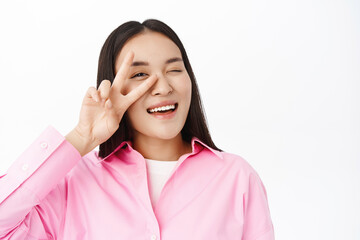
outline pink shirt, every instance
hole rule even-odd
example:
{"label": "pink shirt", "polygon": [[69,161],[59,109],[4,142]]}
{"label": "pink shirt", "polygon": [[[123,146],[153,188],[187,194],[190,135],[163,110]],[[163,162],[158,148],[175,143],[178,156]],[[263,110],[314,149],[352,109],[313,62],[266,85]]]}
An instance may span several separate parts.
{"label": "pink shirt", "polygon": [[163,188],[155,209],[152,208],[149,192],[145,160],[140,153],[133,149],[130,142],[124,142],[105,159],[99,158],[95,150],[82,157],[79,153],[64,137],[50,125],[12,165],[6,174],[0,178],[0,239],[66,239],[109,240],[113,239],[130,240],[181,240],[187,239],[196,240],[274,240],[274,234],[268,206],[266,191],[257,173],[245,160],[238,156],[212,149],[193,137],[192,144],[193,152],[180,157],[168,180]]}

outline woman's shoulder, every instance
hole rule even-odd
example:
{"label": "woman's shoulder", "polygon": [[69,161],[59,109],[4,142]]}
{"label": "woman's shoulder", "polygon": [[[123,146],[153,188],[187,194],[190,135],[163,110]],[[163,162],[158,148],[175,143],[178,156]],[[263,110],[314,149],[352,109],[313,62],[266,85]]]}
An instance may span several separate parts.
{"label": "woman's shoulder", "polygon": [[233,173],[239,176],[243,179],[244,178],[248,179],[252,176],[258,178],[260,178],[257,172],[250,162],[239,154],[223,151],[219,151],[220,154],[223,160],[228,171]]}
{"label": "woman's shoulder", "polygon": [[193,149],[195,149],[194,145],[198,144],[202,145],[202,149],[206,149],[210,152],[212,152],[217,159],[222,160],[225,165],[229,170],[234,171],[240,171],[244,173],[250,174],[253,173],[257,174],[255,170],[249,162],[239,154],[229,152],[215,149],[206,144],[202,141],[197,138],[193,138],[192,142],[193,146]]}
{"label": "woman's shoulder", "polygon": [[256,172],[252,165],[248,162],[248,160],[237,154],[224,151],[219,152],[222,156],[224,161],[228,164],[235,168],[237,170],[245,171],[246,172],[250,174]]}

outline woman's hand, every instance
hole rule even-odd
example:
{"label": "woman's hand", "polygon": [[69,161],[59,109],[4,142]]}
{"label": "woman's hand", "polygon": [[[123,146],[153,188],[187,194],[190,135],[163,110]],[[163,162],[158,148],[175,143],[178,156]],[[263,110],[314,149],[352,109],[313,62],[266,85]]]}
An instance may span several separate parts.
{"label": "woman's hand", "polygon": [[66,136],[67,140],[75,146],[82,156],[89,152],[97,146],[109,139],[115,132],[118,128],[121,120],[124,114],[130,105],[142,96],[157,80],[157,76],[151,76],[140,85],[124,96],[122,90],[134,57],[133,53],[129,51],[116,75],[112,85],[109,80],[103,80],[97,90],[93,87],[89,88],[83,100],[78,123],[76,127]]}

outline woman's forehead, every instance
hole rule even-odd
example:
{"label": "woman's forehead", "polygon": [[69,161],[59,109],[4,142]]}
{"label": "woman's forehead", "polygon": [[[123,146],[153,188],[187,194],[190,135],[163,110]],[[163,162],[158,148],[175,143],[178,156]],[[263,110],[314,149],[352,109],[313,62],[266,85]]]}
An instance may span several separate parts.
{"label": "woman's forehead", "polygon": [[117,59],[117,65],[121,63],[126,55],[130,51],[134,51],[134,61],[140,61],[152,63],[153,62],[164,62],[171,58],[181,58],[181,54],[180,50],[174,42],[166,36],[160,33],[155,32],[151,31],[147,31],[137,35],[132,38],[125,44],[120,53]]}

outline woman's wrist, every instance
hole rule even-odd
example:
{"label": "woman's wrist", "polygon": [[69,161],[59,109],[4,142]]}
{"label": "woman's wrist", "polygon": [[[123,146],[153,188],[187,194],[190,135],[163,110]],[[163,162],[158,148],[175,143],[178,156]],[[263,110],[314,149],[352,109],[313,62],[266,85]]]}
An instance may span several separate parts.
{"label": "woman's wrist", "polygon": [[91,141],[87,139],[76,131],[76,129],[74,129],[68,133],[65,137],[66,140],[70,143],[77,149],[81,156],[84,156],[94,148],[97,146],[92,147]]}

